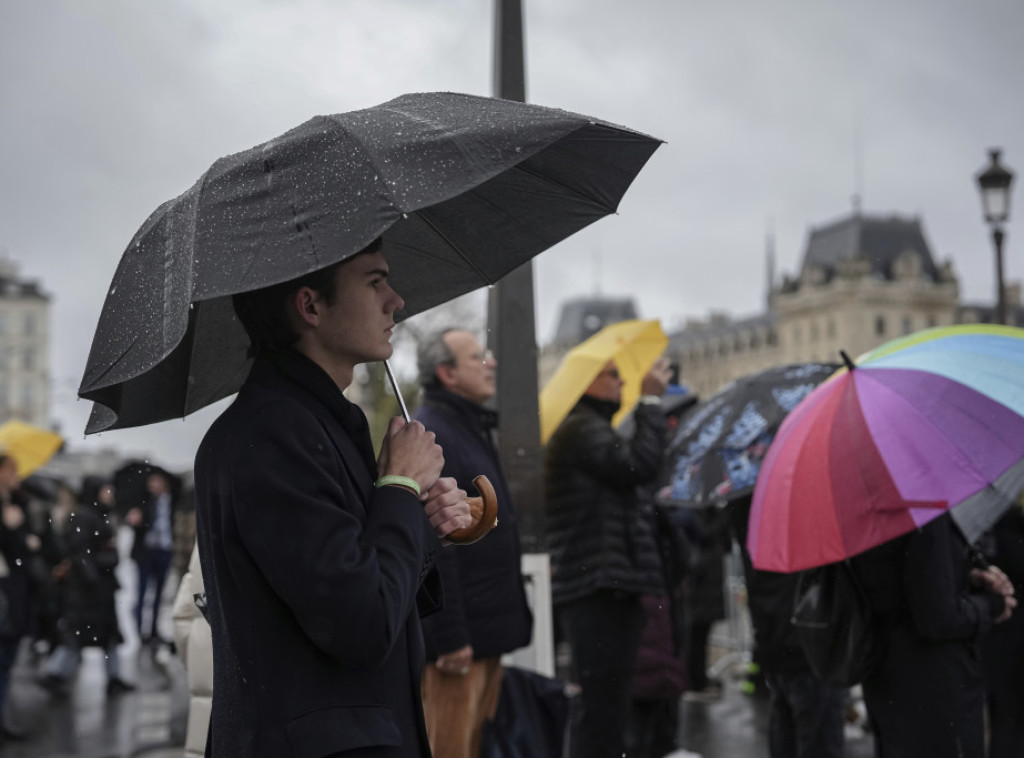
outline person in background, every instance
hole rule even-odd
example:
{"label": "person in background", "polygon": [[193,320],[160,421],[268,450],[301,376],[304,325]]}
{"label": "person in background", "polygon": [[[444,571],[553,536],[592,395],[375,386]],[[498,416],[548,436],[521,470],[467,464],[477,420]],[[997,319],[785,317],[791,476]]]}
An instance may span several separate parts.
{"label": "person in background", "polygon": [[205,587],[202,575],[198,550],[196,545],[192,553],[187,571],[183,575],[174,604],[173,614],[175,643],[181,661],[186,669],[190,696],[187,726],[183,758],[204,758],[211,711],[213,687],[213,660],[212,641],[210,625],[203,614],[205,607]]}
{"label": "person in background", "polygon": [[931,758],[984,758],[984,685],[979,644],[991,625],[1007,621],[1017,605],[1012,584],[1003,572],[994,566],[983,566],[977,550],[968,544],[947,512],[914,531],[850,559],[884,628],[885,656],[861,685],[875,737],[876,754],[885,758],[924,756]]}
{"label": "person in background", "polygon": [[[41,549],[41,540],[29,530],[24,506],[18,492],[20,481],[17,463],[12,456],[0,452],[0,718],[2,718],[10,683],[11,671],[17,657],[21,639],[27,634],[32,611],[32,581],[28,571],[31,559]],[[23,736],[2,725],[0,729],[0,743]]]}
{"label": "person in background", "polygon": [[[1005,623],[995,624],[983,640],[981,648],[989,729],[988,758],[1018,758],[1024,754],[1024,613],[1015,612]],[[1024,493],[1020,498],[996,524],[990,532],[986,557],[1002,569],[1013,584],[1016,598],[1024,596]]]}
{"label": "person in background", "polygon": [[752,493],[733,500],[726,506],[735,539],[740,548],[754,639],[761,668],[768,686],[770,702],[769,731],[769,754],[771,758],[842,758],[844,749],[844,715],[847,691],[821,681],[813,672],[801,647],[797,632],[791,620],[800,575],[761,571],[754,568],[746,545]]}
{"label": "person in background", "polygon": [[115,572],[119,559],[112,520],[114,500],[113,486],[101,477],[89,476],[84,479],[78,503],[70,513],[63,528],[61,541],[66,558],[55,567],[54,574],[61,594],[60,642],[45,663],[40,683],[59,698],[67,695],[66,687],[81,663],[81,650],[85,647],[98,647],[104,650],[107,679],[106,688],[107,695],[116,695],[136,688],[122,678],[118,647],[124,641],[118,623],[115,595],[119,587]]}
{"label": "person in background", "polygon": [[498,502],[498,524],[482,542],[437,553],[445,597],[444,609],[421,620],[428,662],[424,670],[422,688],[427,729],[433,754],[447,758],[478,758],[483,722],[495,716],[502,677],[501,655],[530,644],[533,618],[527,603],[521,571],[521,550],[514,509],[493,436],[497,426],[497,414],[484,406],[495,394],[496,361],[471,332],[450,328],[429,336],[418,345],[418,366],[424,401],[414,417],[434,433],[446,456],[442,475],[454,478],[462,490],[474,492],[473,478],[483,473],[492,482]]}
{"label": "person in background", "polygon": [[[162,595],[167,578],[173,554],[173,529],[175,505],[172,497],[168,478],[162,473],[154,471],[147,478],[148,499],[143,507],[133,507],[126,513],[125,522],[134,528],[135,534],[131,555],[137,566],[138,580],[135,616],[137,631],[142,642],[167,643],[159,637],[158,621]],[[152,594],[148,631],[144,626],[146,598]]]}
{"label": "person in background", "polygon": [[637,487],[652,481],[659,474],[666,445],[666,421],[659,402],[671,376],[668,361],[661,358],[642,380],[641,400],[634,412],[634,432],[629,440],[619,436],[610,422],[620,406],[623,383],[614,360],[605,365],[549,440],[545,452],[546,517],[552,568],[552,598],[557,620],[572,652],[570,670],[573,679],[580,687],[581,714],[572,737],[573,758],[622,758],[631,704],[630,690],[644,619],[641,596],[665,591],[651,524],[638,511]]}

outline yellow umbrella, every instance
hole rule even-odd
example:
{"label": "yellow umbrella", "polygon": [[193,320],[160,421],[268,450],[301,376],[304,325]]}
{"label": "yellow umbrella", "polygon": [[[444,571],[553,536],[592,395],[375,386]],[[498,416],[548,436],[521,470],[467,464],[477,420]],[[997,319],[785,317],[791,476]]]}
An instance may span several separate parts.
{"label": "yellow umbrella", "polygon": [[609,360],[614,360],[624,382],[620,410],[612,420],[615,426],[627,416],[639,398],[642,379],[668,346],[668,339],[657,320],[630,320],[609,325],[569,351],[552,377],[541,391],[539,400],[541,440],[544,445]]}
{"label": "yellow umbrella", "polygon": [[64,440],[59,434],[19,420],[10,420],[0,425],[0,453],[10,455],[17,463],[19,477],[26,477],[45,464],[60,448]]}

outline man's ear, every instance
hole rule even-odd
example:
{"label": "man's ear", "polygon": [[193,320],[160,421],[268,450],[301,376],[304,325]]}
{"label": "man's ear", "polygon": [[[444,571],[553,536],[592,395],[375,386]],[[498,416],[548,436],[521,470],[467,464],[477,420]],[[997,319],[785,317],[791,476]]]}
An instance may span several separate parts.
{"label": "man's ear", "polygon": [[293,314],[299,319],[301,323],[311,326],[316,326],[319,322],[319,311],[318,306],[319,298],[316,292],[310,287],[301,287],[295,293],[292,298],[290,303]]}
{"label": "man's ear", "polygon": [[455,382],[455,367],[448,363],[444,363],[439,365],[438,365],[435,371],[436,375],[444,388],[449,389]]}

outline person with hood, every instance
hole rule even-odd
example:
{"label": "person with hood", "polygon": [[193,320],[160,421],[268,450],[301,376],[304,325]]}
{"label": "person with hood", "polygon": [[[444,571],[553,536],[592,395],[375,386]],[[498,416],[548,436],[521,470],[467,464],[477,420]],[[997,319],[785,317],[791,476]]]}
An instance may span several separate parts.
{"label": "person with hood", "polygon": [[558,624],[571,649],[570,675],[581,688],[581,714],[571,739],[574,758],[621,758],[631,706],[631,682],[645,619],[641,596],[665,592],[651,521],[640,512],[637,487],[655,479],[660,470],[665,448],[667,423],[659,401],[671,378],[668,360],[660,359],[642,380],[640,401],[634,413],[635,428],[631,438],[620,437],[610,422],[620,406],[623,383],[614,360],[605,365],[551,437],[545,451],[546,522],[552,566],[552,599]]}
{"label": "person with hood", "polygon": [[485,474],[494,488],[498,504],[498,525],[488,533],[486,540],[457,549],[437,553],[445,594],[445,609],[422,619],[428,662],[423,674],[423,695],[428,734],[435,755],[450,758],[475,758],[479,755],[483,722],[495,716],[502,677],[501,655],[530,644],[533,617],[528,606],[521,571],[521,550],[513,503],[501,466],[493,435],[497,426],[497,413],[484,406],[495,394],[496,360],[470,331],[448,328],[429,336],[418,344],[418,371],[425,398],[415,416],[436,438],[446,455],[442,475],[453,477],[461,488],[470,492],[475,476]]}
{"label": "person with hood", "polygon": [[122,679],[118,647],[123,641],[116,610],[116,592],[120,588],[115,572],[119,559],[113,522],[114,490],[112,484],[100,477],[87,476],[83,481],[78,502],[68,516],[63,528],[61,542],[65,556],[54,572],[59,587],[61,612],[58,626],[60,642],[45,663],[40,683],[56,696],[66,696],[66,686],[78,669],[83,647],[98,647],[104,650],[107,680],[106,691],[109,696],[133,690],[135,686]]}

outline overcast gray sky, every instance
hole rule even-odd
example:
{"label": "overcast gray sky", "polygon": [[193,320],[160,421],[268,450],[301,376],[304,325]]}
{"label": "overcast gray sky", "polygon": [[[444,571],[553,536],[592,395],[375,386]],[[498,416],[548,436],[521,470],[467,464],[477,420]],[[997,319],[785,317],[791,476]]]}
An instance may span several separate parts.
{"label": "overcast gray sky", "polygon": [[[867,213],[919,214],[937,259],[952,258],[966,300],[992,300],[994,256],[973,179],[991,146],[1003,147],[1006,164],[1024,172],[1024,106],[1020,87],[1024,61],[1024,4],[1016,0],[864,0],[855,4],[814,0],[628,0],[525,0],[527,96],[531,102],[573,110],[635,128],[666,140],[620,205],[620,215],[603,220],[536,259],[538,339],[544,343],[554,331],[558,305],[567,297],[595,292],[635,296],[643,317],[660,318],[667,328],[715,309],[745,316],[761,310],[765,286],[765,231],[773,224],[780,272],[795,272],[810,228],[847,214],[858,187]],[[446,90],[492,95],[492,0],[96,0],[8,0],[0,6],[0,247],[53,296],[52,347],[53,414],[73,446],[118,446],[178,468],[188,466],[212,411],[184,420],[83,438],[89,405],[75,395],[106,289],[131,235],[157,205],[187,189],[216,158],[260,143],[317,114],[365,108],[406,92]],[[1007,277],[1023,277],[1024,223],[1008,226]],[[1024,197],[1017,193],[1016,216],[1024,218]]]}

